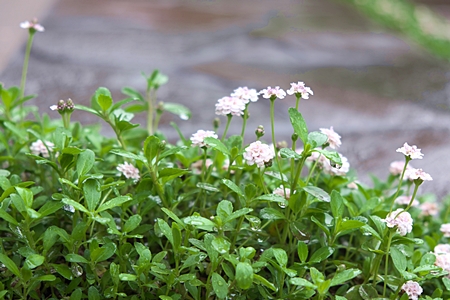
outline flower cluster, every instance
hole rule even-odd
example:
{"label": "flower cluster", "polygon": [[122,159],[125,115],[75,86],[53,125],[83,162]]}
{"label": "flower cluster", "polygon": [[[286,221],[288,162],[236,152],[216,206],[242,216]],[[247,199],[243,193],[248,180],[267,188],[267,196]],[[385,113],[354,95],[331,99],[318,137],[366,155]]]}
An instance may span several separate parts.
{"label": "flower cluster", "polygon": [[277,99],[275,98],[284,99],[286,95],[286,92],[278,86],[277,86],[273,88],[269,86],[267,88],[260,91],[260,94],[262,94],[263,98],[268,99],[273,99],[271,98]]}
{"label": "flower cluster", "polygon": [[69,99],[65,101],[63,100],[59,100],[57,105],[54,105],[50,106],[50,109],[54,111],[56,110],[61,114],[67,112],[71,112],[74,110],[75,106],[72,100],[69,97]]}
{"label": "flower cluster", "polygon": [[45,30],[43,26],[39,24],[36,18],[30,21],[25,21],[20,23],[20,27],[24,29],[28,29],[33,33],[37,31],[39,32],[43,32]]}
{"label": "flower cluster", "polygon": [[431,181],[433,180],[431,176],[427,173],[425,172],[421,169],[417,169],[411,168],[405,172],[406,177],[410,180],[412,181],[416,180],[425,181]]}
{"label": "flower cluster", "polygon": [[338,152],[339,157],[340,156],[342,164],[339,166],[333,166],[330,161],[330,160],[320,153],[318,152],[312,152],[311,156],[307,158],[307,160],[313,162],[317,162],[317,167],[321,169],[327,174],[335,176],[344,176],[349,172],[350,168],[350,164],[347,158]]}
{"label": "flower cluster", "polygon": [[394,211],[390,213],[389,213],[383,221],[386,223],[387,227],[392,228],[397,227],[397,232],[402,236],[404,236],[412,231],[413,220],[410,214],[402,209],[398,209]]}
{"label": "flower cluster", "polygon": [[244,111],[246,107],[245,102],[240,98],[227,96],[218,100],[218,103],[216,103],[216,111],[215,111],[217,115],[223,115],[225,116],[230,114],[235,116],[239,116],[244,114]]}
{"label": "flower cluster", "polygon": [[[404,195],[400,196],[395,199],[395,203],[401,205],[409,205],[411,201],[412,197],[413,196],[409,196]],[[412,206],[416,207],[420,204],[418,200],[414,199],[411,205]]]}
{"label": "flower cluster", "polygon": [[281,186],[273,190],[273,194],[283,197],[287,200],[289,200],[291,195],[291,192],[289,188],[285,188],[284,186]]}
{"label": "flower cluster", "polygon": [[439,244],[435,246],[433,254],[435,255],[436,259],[434,264],[439,267],[443,269],[445,271],[450,272],[450,245],[446,244]]}
{"label": "flower cluster", "polygon": [[405,142],[403,146],[395,151],[403,154],[411,159],[422,159],[424,155],[421,153],[421,149],[418,149],[416,145],[411,146],[407,143]]}
{"label": "flower cluster", "polygon": [[418,296],[419,298],[423,291],[422,287],[416,282],[410,280],[408,281],[402,285],[401,289],[408,295],[409,299],[414,300],[418,300]]}
{"label": "flower cluster", "polygon": [[442,224],[440,228],[440,231],[443,233],[444,237],[450,237],[450,223],[444,223],[446,224]]}
{"label": "flower cluster", "polygon": [[270,163],[275,156],[274,149],[266,144],[262,144],[259,140],[250,144],[245,150],[243,157],[248,165],[252,165],[256,164],[259,168],[263,167],[267,164]]}
{"label": "flower cluster", "polygon": [[309,95],[313,95],[313,91],[308,87],[306,87],[304,82],[300,82],[296,83],[291,83],[291,88],[286,92],[290,95],[295,95],[300,98],[300,97],[304,99],[309,99]]}
{"label": "flower cluster", "polygon": [[192,145],[195,146],[204,147],[207,145],[204,143],[204,139],[208,137],[218,138],[218,135],[213,131],[198,130],[196,133],[194,133],[190,139],[192,141]]}
{"label": "flower cluster", "polygon": [[438,215],[439,211],[437,204],[433,202],[425,202],[420,205],[421,214],[424,216],[434,216]]}
{"label": "flower cluster", "polygon": [[129,178],[136,180],[136,181],[140,179],[140,177],[139,170],[128,162],[123,163],[125,164],[120,164],[117,166],[117,170],[121,172],[127,179],[131,179]]}
{"label": "flower cluster", "polygon": [[327,143],[328,143],[330,148],[335,149],[336,149],[341,146],[341,136],[334,131],[333,127],[332,125],[329,129],[327,128],[320,128],[321,133],[325,134],[328,138]]}
{"label": "flower cluster", "polygon": [[258,98],[259,93],[254,89],[250,89],[247,87],[240,87],[236,89],[235,89],[233,93],[231,93],[231,96],[234,97],[241,99],[244,103],[245,104],[249,103],[249,101],[254,102],[255,102],[259,99]]}
{"label": "flower cluster", "polygon": [[47,141],[45,141],[45,143],[41,140],[37,140],[37,141],[32,143],[30,147],[30,150],[33,155],[41,156],[45,158],[49,158],[50,156],[49,151],[52,152],[54,148],[55,145],[51,142]]}

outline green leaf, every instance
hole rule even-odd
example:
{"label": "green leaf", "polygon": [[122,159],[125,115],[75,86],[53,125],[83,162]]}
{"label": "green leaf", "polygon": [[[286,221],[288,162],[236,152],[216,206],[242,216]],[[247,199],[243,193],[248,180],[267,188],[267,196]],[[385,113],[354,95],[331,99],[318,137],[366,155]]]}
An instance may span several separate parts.
{"label": "green leaf", "polygon": [[232,181],[228,179],[222,179],[222,183],[224,184],[234,192],[240,196],[245,197],[243,191]]}
{"label": "green leaf", "polygon": [[124,149],[113,149],[109,152],[126,158],[129,158],[138,161],[142,161],[140,162],[146,163],[146,161],[145,157],[141,155],[137,155],[131,152],[123,150]]}
{"label": "green leaf", "polygon": [[163,108],[165,112],[166,111],[176,115],[180,117],[180,119],[185,120],[187,120],[191,118],[191,111],[185,106],[180,104],[174,103],[168,103],[164,102],[163,104]]}
{"label": "green leaf", "polygon": [[88,290],[88,299],[91,300],[100,300],[101,298],[101,296],[98,290],[94,286],[90,286]]}
{"label": "green leaf", "polygon": [[126,87],[122,88],[121,92],[126,95],[135,99],[139,100],[143,102],[145,102],[145,100],[143,96],[135,89],[130,87]]}
{"label": "green leaf", "polygon": [[94,249],[91,253],[91,260],[96,263],[99,262],[105,261],[111,257],[112,256],[113,256],[117,248],[115,244],[111,242],[105,244],[101,247]]}
{"label": "green leaf", "polygon": [[100,94],[98,96],[96,100],[103,112],[104,113],[110,108],[113,103],[113,100],[110,95],[109,97],[108,95]]}
{"label": "green leaf", "polygon": [[330,236],[330,231],[327,226],[326,226],[319,221],[316,217],[312,216],[311,217],[311,221],[313,222],[326,233],[327,236]]}
{"label": "green leaf", "polygon": [[213,288],[214,291],[219,299],[224,299],[227,297],[228,293],[228,283],[224,280],[222,276],[215,272],[212,275],[211,280]]}
{"label": "green leaf", "polygon": [[182,228],[184,228],[184,226],[185,224],[180,220],[178,216],[177,216],[171,211],[166,208],[161,208],[161,210],[165,213],[173,220]]}
{"label": "green leaf", "polygon": [[137,276],[132,274],[121,273],[120,275],[119,273],[119,279],[122,281],[135,281],[137,280]]}
{"label": "green leaf", "polygon": [[211,184],[207,183],[198,182],[196,185],[198,188],[211,192],[220,192],[220,190],[216,187]]}
{"label": "green leaf", "polygon": [[78,175],[79,178],[85,175],[91,170],[94,165],[95,159],[95,155],[93,151],[86,148],[83,152],[78,155],[77,163],[76,167]]}
{"label": "green leaf", "polygon": [[311,258],[309,260],[310,263],[317,263],[321,262],[326,259],[331,255],[334,253],[334,249],[331,247],[323,246],[325,247],[320,248],[312,254]]}
{"label": "green leaf", "polygon": [[208,137],[204,139],[204,141],[205,145],[209,146],[214,149],[229,157],[231,155],[228,149],[225,144],[224,144],[218,139],[212,137]]}
{"label": "green leaf", "polygon": [[144,155],[147,160],[147,161],[151,166],[154,162],[153,161],[156,157],[160,150],[160,139],[157,137],[152,135],[152,136],[147,137],[145,141],[144,142],[143,151],[144,149]]}
{"label": "green leaf", "polygon": [[61,201],[65,204],[73,206],[76,209],[85,213],[89,213],[89,212],[84,206],[79,203],[67,198],[63,198]]}
{"label": "green leaf", "polygon": [[79,263],[89,263],[89,261],[87,259],[80,255],[76,254],[67,254],[65,257],[66,261],[70,262]]}
{"label": "green leaf", "polygon": [[167,222],[162,219],[160,219],[158,218],[156,223],[157,223],[159,229],[170,242],[173,246],[173,238],[172,231]]}
{"label": "green leaf", "polygon": [[253,211],[253,209],[249,208],[243,208],[234,212],[230,215],[224,219],[223,220],[224,223],[226,223],[232,220],[248,214],[249,213]]}
{"label": "green leaf", "polygon": [[280,211],[273,208],[268,207],[264,207],[260,212],[260,215],[261,219],[272,220],[281,220],[286,218],[285,215],[280,212]]}
{"label": "green leaf", "polygon": [[137,228],[142,220],[142,217],[139,215],[132,215],[125,223],[123,228],[123,232],[127,233],[132,231]]}
{"label": "green leaf", "polygon": [[306,123],[301,113],[297,110],[294,108],[289,108],[288,113],[289,111],[290,120],[293,127],[294,131],[303,142],[305,144],[307,144],[308,138],[308,131]]}
{"label": "green leaf", "polygon": [[327,193],[322,189],[318,187],[314,186],[306,186],[302,188],[305,192],[322,201],[326,202],[330,202],[330,197],[328,193]]}
{"label": "green leaf", "polygon": [[231,202],[227,200],[222,200],[222,202],[221,200],[217,206],[216,213],[222,220],[223,220],[229,216],[233,211],[233,206]]}
{"label": "green leaf", "polygon": [[186,169],[172,168],[164,168],[159,172],[158,177],[162,179],[163,178],[164,178],[163,182],[167,182],[175,178],[183,176],[185,174],[189,173],[190,171]]}
{"label": "green leaf", "polygon": [[180,249],[182,242],[182,234],[180,228],[180,227],[176,222],[172,223],[172,229],[173,245],[174,251],[178,252]]}
{"label": "green leaf", "polygon": [[354,230],[358,229],[363,226],[366,225],[365,223],[357,220],[346,220],[342,222],[341,222],[336,230],[339,234],[343,234],[344,233],[346,234]]}
{"label": "green leaf", "polygon": [[303,241],[299,241],[298,244],[298,254],[299,258],[302,263],[306,262],[306,260],[308,256],[308,247]]}
{"label": "green leaf", "polygon": [[314,149],[313,152],[319,152],[332,162],[332,166],[334,164],[341,166],[339,165],[342,165],[342,161],[340,156],[338,152],[334,151],[330,151],[321,149]]}
{"label": "green leaf", "polygon": [[33,254],[29,256],[28,256],[25,262],[25,263],[29,269],[33,269],[43,264],[45,260],[45,257],[42,256],[37,254]]}
{"label": "green leaf", "polygon": [[313,131],[315,132],[310,132],[308,135],[308,142],[311,146],[311,148],[321,147],[323,145],[327,142],[328,138],[328,136],[320,132]]}
{"label": "green leaf", "polygon": [[279,153],[282,158],[293,159],[301,159],[302,156],[296,152],[289,148],[283,148],[281,149],[280,149]]}
{"label": "green leaf", "polygon": [[63,264],[51,264],[51,265],[57,272],[59,274],[65,278],[69,280],[72,280],[73,278],[72,272],[70,268],[67,265]]}
{"label": "green leaf", "polygon": [[39,213],[41,218],[52,214],[54,213],[63,207],[63,203],[62,203],[58,201],[48,201],[50,202],[46,202],[39,210],[38,213]]}
{"label": "green leaf", "polygon": [[212,245],[213,247],[218,253],[223,255],[224,254],[229,252],[231,245],[231,243],[221,237],[215,237],[212,242]]}
{"label": "green leaf", "polygon": [[2,208],[0,208],[0,218],[1,218],[10,223],[17,226],[18,224],[18,222]]}
{"label": "green leaf", "polygon": [[294,277],[289,279],[289,283],[293,285],[300,286],[308,288],[315,289],[318,287],[309,281],[305,279],[297,277]]}
{"label": "green leaf", "polygon": [[358,269],[353,269],[347,269],[337,273],[335,273],[335,276],[331,279],[331,283],[330,286],[334,286],[343,284],[343,283],[354,278],[362,273],[362,271]]}
{"label": "green leaf", "polygon": [[279,195],[275,194],[266,194],[258,197],[254,198],[254,200],[261,201],[266,201],[278,203],[278,204],[286,206],[288,205],[288,201],[283,197]]}
{"label": "green leaf", "polygon": [[332,215],[336,218],[342,218],[344,213],[344,202],[342,197],[339,192],[338,192],[335,190],[333,190],[331,194],[331,198],[330,203]]}
{"label": "green leaf", "polygon": [[17,192],[17,193],[22,199],[27,208],[31,208],[33,203],[33,194],[31,190],[30,189],[18,187],[16,186],[15,188]]}
{"label": "green leaf", "polygon": [[253,274],[253,281],[258,284],[261,284],[265,286],[275,292],[279,291],[278,290],[278,289],[274,284],[270,282],[265,278],[257,274]]}
{"label": "green leaf", "polygon": [[235,275],[236,285],[240,288],[245,290],[250,288],[252,284],[253,280],[253,275],[254,275],[252,266],[249,263],[245,262],[239,262],[236,267],[236,271]]}
{"label": "green leaf", "polygon": [[0,262],[4,264],[8,270],[12,272],[13,274],[19,278],[22,278],[22,276],[16,264],[7,256],[1,253],[0,254]]}
{"label": "green leaf", "polygon": [[52,281],[56,280],[56,276],[52,275],[43,275],[38,277],[37,276],[36,281],[40,282],[41,281]]}
{"label": "green leaf", "polygon": [[121,196],[114,198],[107,202],[102,204],[97,210],[97,212],[99,212],[107,210],[115,207],[120,206],[125,203],[132,200],[132,198],[128,196]]}
{"label": "green leaf", "polygon": [[76,109],[88,112],[97,116],[101,118],[102,117],[101,113],[100,113],[94,109],[91,108],[83,105],[75,104],[75,109]]}
{"label": "green leaf", "polygon": [[273,253],[276,260],[281,267],[286,267],[288,259],[288,257],[285,250],[278,248],[272,248]]}
{"label": "green leaf", "polygon": [[100,187],[100,183],[98,180],[94,179],[88,179],[84,182],[83,189],[86,205],[89,211],[93,212],[100,201],[101,195]]}
{"label": "green leaf", "polygon": [[403,271],[405,271],[407,266],[407,261],[406,257],[399,249],[395,247],[391,247],[389,252],[395,267],[400,273]]}
{"label": "green leaf", "polygon": [[184,223],[190,225],[194,226],[194,227],[208,231],[213,231],[213,228],[216,227],[216,224],[210,220],[206,218],[199,216],[191,216],[184,218]]}

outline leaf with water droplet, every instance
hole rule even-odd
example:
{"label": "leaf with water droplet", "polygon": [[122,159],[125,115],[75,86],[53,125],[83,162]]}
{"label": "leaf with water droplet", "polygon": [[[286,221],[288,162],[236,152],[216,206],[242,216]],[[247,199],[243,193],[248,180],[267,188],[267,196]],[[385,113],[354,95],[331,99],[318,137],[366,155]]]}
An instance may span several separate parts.
{"label": "leaf with water droplet", "polygon": [[211,280],[213,288],[214,291],[219,299],[224,299],[227,297],[228,293],[228,283],[224,280],[222,276],[215,272],[212,275]]}
{"label": "leaf with water droplet", "polygon": [[213,229],[216,225],[215,223],[210,220],[200,216],[189,216],[184,219],[184,223],[187,224],[191,225],[199,229],[202,229],[208,231],[213,231]]}

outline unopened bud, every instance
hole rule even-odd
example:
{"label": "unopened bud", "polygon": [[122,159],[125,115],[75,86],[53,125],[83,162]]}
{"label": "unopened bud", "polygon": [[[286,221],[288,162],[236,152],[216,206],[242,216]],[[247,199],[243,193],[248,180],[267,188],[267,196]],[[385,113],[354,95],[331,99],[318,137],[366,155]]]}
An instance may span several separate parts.
{"label": "unopened bud", "polygon": [[65,107],[66,105],[66,109],[70,111],[74,110],[74,104],[72,100],[72,99],[69,98],[66,102]]}
{"label": "unopened bud", "polygon": [[64,110],[66,106],[65,101],[63,100],[59,100],[57,106],[58,113],[59,112],[65,111]]}
{"label": "unopened bud", "polygon": [[218,131],[216,130],[218,129],[220,124],[220,120],[219,118],[215,118],[213,121],[213,125],[214,131]]}
{"label": "unopened bud", "polygon": [[276,145],[277,149],[287,148],[288,146],[287,142],[285,141],[280,141],[279,143],[278,141]]}
{"label": "unopened bud", "polygon": [[166,141],[164,140],[160,142],[158,146],[159,146],[160,150],[164,150],[166,146]]}
{"label": "unopened bud", "polygon": [[265,133],[264,128],[262,125],[259,125],[255,131],[255,133],[258,139],[262,137],[262,135],[263,137]]}
{"label": "unopened bud", "polygon": [[291,140],[294,142],[298,140],[298,134],[294,133],[293,135],[292,133]]}
{"label": "unopened bud", "polygon": [[159,102],[156,108],[156,110],[158,114],[162,114],[164,110],[164,102]]}

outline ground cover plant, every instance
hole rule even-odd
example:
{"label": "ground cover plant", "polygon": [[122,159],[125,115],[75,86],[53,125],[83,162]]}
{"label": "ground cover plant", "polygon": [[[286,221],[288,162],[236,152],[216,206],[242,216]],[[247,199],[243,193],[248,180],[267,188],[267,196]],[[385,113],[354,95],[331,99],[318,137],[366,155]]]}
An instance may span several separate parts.
{"label": "ground cover plant", "polygon": [[[176,113],[183,119],[189,119],[190,111],[182,105],[157,102],[157,89],[169,79],[158,71],[144,75],[148,88],[142,93],[130,87],[123,88],[124,99],[115,102],[107,88],[99,88],[92,97],[90,107],[80,105],[70,99],[59,101],[47,110],[29,105],[25,102],[35,96],[24,95],[27,63],[34,35],[44,29],[35,21],[21,24],[30,32],[20,88],[0,85],[0,161],[0,297],[7,299],[357,299],[448,299],[450,295],[450,231],[448,198],[438,202],[433,195],[421,195],[419,187],[433,178],[421,169],[415,169],[410,161],[424,158],[421,150],[406,143],[392,150],[393,163],[386,167],[387,179],[374,178],[371,186],[359,182],[347,159],[338,151],[342,139],[333,127],[310,131],[302,116],[300,101],[312,97],[314,91],[302,82],[292,83],[289,89],[267,87],[260,92],[243,86],[217,101],[214,113],[227,119],[223,129],[216,124],[185,137],[174,123],[174,130],[179,131],[179,140],[171,144],[158,129],[159,119],[164,112]],[[276,140],[274,111],[277,103],[286,97],[295,97],[296,105],[288,110],[292,126],[292,140],[288,143]],[[270,101],[271,128],[246,128],[248,111],[260,101]],[[71,116],[81,110],[89,112],[114,131],[115,137],[102,137],[98,125],[85,125],[71,121]],[[228,135],[228,126],[237,119],[242,125],[241,135]],[[139,113],[147,114],[147,127],[133,123],[133,116]],[[250,142],[243,139],[248,129],[256,133]]]}

